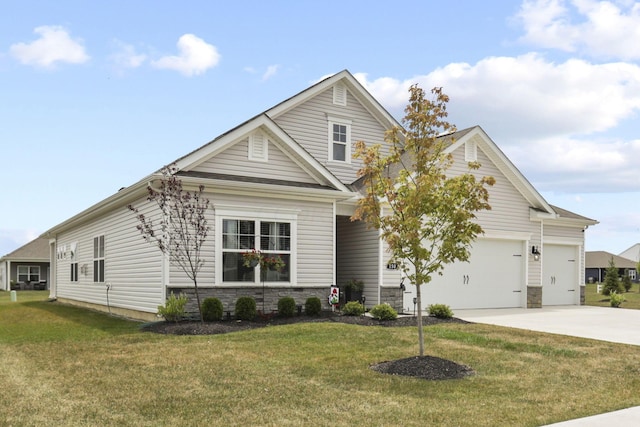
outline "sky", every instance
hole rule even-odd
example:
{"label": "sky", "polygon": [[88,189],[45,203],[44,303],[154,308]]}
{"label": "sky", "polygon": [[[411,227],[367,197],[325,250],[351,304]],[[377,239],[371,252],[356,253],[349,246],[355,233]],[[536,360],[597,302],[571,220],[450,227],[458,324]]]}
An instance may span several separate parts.
{"label": "sky", "polygon": [[600,222],[586,231],[586,251],[602,250],[618,254],[640,241],[640,2],[628,0],[474,0],[374,2],[370,1],[214,1],[114,0],[99,2],[75,0],[3,0],[0,28],[0,256],[10,252],[67,219],[280,102],[300,92],[323,77],[348,69],[397,120],[401,120],[412,83],[427,89],[440,86],[450,96],[449,121],[461,129],[479,124],[548,202]]}

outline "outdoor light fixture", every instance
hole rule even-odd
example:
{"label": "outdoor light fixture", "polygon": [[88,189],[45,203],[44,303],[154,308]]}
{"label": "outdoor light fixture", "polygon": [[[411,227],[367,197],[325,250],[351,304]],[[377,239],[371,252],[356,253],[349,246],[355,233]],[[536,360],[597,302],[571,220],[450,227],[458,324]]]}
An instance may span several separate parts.
{"label": "outdoor light fixture", "polygon": [[537,246],[532,246],[531,251],[531,252],[533,256],[535,261],[538,261],[540,258],[541,253],[540,252]]}

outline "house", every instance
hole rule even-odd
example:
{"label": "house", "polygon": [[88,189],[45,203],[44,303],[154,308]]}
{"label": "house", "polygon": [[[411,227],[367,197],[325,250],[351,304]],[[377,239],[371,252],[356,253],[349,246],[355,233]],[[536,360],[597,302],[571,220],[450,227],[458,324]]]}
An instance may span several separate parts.
{"label": "house", "polygon": [[621,256],[615,255],[605,251],[587,251],[585,254],[585,276],[588,283],[603,282],[605,277],[606,271],[608,269],[611,259],[613,259],[615,265],[618,269],[618,275],[621,276],[625,274],[625,269],[633,282],[638,282],[640,277],[637,273],[637,263]]}
{"label": "house", "polygon": [[49,278],[50,255],[49,252],[50,248],[48,239],[39,237],[8,254],[0,258],[0,290],[42,290],[46,289]]}
{"label": "house", "polygon": [[[383,143],[384,131],[399,123],[346,70],[325,79],[221,135],[200,148],[174,161],[184,187],[204,186],[212,205],[207,218],[212,228],[204,253],[206,261],[198,280],[201,297],[214,296],[222,300],[225,311],[233,311],[237,297],[249,295],[268,311],[276,308],[279,297],[292,296],[299,305],[312,295],[327,301],[331,285],[341,286],[353,278],[365,282],[363,293],[368,307],[385,301],[399,310],[412,311],[415,286],[402,279],[400,270],[394,268],[376,230],[368,229],[364,223],[351,221],[359,195],[356,183],[361,161],[352,157],[354,141],[362,140],[370,144]],[[584,229],[598,222],[549,205],[481,128],[477,126],[447,136],[455,163],[451,173],[466,172],[466,161],[478,160],[482,165],[477,174],[494,176],[497,184],[489,190],[492,209],[477,216],[486,233],[474,243],[470,262],[453,264],[423,290],[424,304],[443,303],[455,308],[518,307],[583,303],[584,294]],[[170,264],[157,248],[145,242],[136,229],[137,221],[126,205],[133,204],[148,217],[158,218],[158,211],[146,199],[148,185],[154,185],[162,176],[157,171],[47,231],[44,236],[51,240],[52,267],[51,298],[140,318],[153,319],[158,308],[172,292],[185,292],[190,298],[190,310],[195,310],[192,284],[180,269]],[[269,272],[263,284],[257,269],[243,267],[241,253],[253,248],[281,256],[287,265],[281,272]]]}
{"label": "house", "polygon": [[637,243],[632,246],[619,254],[617,255],[619,256],[636,262],[636,263],[640,262],[640,243]]}

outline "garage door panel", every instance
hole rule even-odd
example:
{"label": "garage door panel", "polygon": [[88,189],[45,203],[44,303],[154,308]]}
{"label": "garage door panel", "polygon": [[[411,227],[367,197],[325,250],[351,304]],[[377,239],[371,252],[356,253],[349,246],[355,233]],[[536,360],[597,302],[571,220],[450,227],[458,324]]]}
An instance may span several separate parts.
{"label": "garage door panel", "polygon": [[[524,273],[523,261],[525,257],[523,253],[524,245],[522,241],[481,239],[475,242],[469,262],[459,262],[446,266],[442,276],[435,276],[430,283],[423,286],[421,290],[424,308],[431,304],[446,304],[455,309],[480,308],[518,307],[522,306]],[[405,295],[404,309],[413,308],[412,299],[415,295],[415,286],[409,286]]]}

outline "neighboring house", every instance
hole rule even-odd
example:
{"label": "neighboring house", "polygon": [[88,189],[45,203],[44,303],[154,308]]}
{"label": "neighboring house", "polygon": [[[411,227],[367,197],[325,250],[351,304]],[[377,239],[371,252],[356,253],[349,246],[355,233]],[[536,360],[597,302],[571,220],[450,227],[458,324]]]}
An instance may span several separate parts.
{"label": "neighboring house", "polygon": [[46,289],[49,278],[50,255],[49,251],[50,247],[48,239],[40,237],[30,242],[8,254],[0,258],[0,290],[41,290]]}
{"label": "neighboring house", "polygon": [[[213,208],[207,213],[211,231],[204,253],[205,264],[198,280],[201,297],[214,296],[222,300],[225,311],[233,311],[237,297],[249,294],[269,311],[276,308],[279,297],[292,296],[299,305],[312,295],[327,301],[331,284],[341,286],[351,279],[363,280],[367,307],[386,301],[399,310],[412,311],[415,286],[402,279],[400,271],[389,264],[389,255],[376,230],[368,229],[364,223],[350,221],[360,193],[356,175],[363,162],[352,157],[354,141],[362,140],[369,144],[383,143],[384,131],[399,124],[346,70],[320,82],[234,128],[174,162],[185,187],[195,188],[202,184]],[[584,229],[598,222],[549,205],[479,126],[445,136],[452,141],[449,150],[455,160],[451,173],[467,172],[466,161],[477,161],[483,164],[477,174],[494,176],[497,182],[490,190],[491,211],[478,213],[478,220],[486,232],[474,245],[470,262],[453,264],[423,289],[424,304],[445,303],[455,308],[516,307],[583,303],[584,291]],[[171,292],[186,292],[189,296],[194,311],[192,282],[152,245],[145,242],[136,228],[137,219],[126,207],[131,203],[148,217],[158,218],[157,207],[146,201],[147,185],[156,183],[162,176],[158,171],[47,231],[44,236],[51,239],[52,267],[51,298],[99,308],[139,318],[152,318]],[[243,267],[241,253],[253,248],[281,256],[287,263],[282,272],[269,272],[263,287],[257,269]]]}
{"label": "neighboring house", "polygon": [[626,250],[619,254],[619,256],[636,262],[636,263],[640,262],[640,243],[637,243],[632,246]]}
{"label": "neighboring house", "polygon": [[627,258],[609,253],[605,251],[587,251],[585,254],[585,276],[588,283],[603,282],[611,259],[613,259],[615,265],[618,269],[618,275],[623,277],[626,269],[633,282],[638,282],[640,277],[637,273],[637,263]]}

